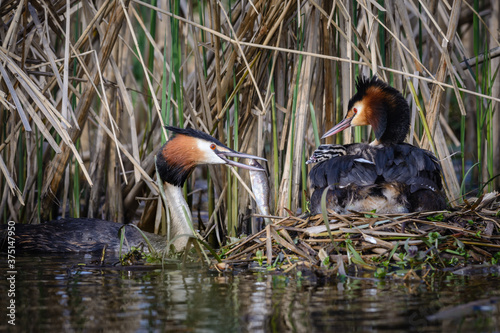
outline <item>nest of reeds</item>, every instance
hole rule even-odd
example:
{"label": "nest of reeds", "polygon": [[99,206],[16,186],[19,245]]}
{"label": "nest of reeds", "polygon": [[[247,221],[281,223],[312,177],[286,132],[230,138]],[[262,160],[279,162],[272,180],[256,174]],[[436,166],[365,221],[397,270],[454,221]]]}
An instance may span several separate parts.
{"label": "nest of reeds", "polygon": [[221,267],[227,269],[227,265],[248,266],[266,266],[272,269],[276,268],[287,271],[297,267],[304,266],[314,269],[324,268],[333,272],[343,271],[343,264],[352,263],[359,267],[376,270],[377,275],[384,275],[393,267],[412,271],[424,268],[438,269],[461,268],[471,264],[487,264],[496,265],[500,259],[500,196],[496,191],[475,199],[467,200],[452,211],[445,211],[382,215],[374,213],[354,213],[350,215],[339,215],[329,210],[329,224],[325,224],[322,214],[302,217],[287,217],[266,226],[264,230],[245,238],[223,250],[225,258]]}

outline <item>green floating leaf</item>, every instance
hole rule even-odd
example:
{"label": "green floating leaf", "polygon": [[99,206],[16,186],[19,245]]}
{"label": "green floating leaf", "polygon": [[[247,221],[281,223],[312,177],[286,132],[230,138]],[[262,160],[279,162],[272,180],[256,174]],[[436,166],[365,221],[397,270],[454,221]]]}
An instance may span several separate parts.
{"label": "green floating leaf", "polygon": [[352,244],[348,242],[346,242],[347,248],[349,252],[352,256],[352,262],[356,264],[363,265],[363,266],[370,267],[370,265],[365,262],[362,258],[360,254],[356,251]]}
{"label": "green floating leaf", "polygon": [[444,218],[444,216],[442,213],[437,215],[432,216],[428,216],[427,218],[429,221],[438,222],[442,222]]}

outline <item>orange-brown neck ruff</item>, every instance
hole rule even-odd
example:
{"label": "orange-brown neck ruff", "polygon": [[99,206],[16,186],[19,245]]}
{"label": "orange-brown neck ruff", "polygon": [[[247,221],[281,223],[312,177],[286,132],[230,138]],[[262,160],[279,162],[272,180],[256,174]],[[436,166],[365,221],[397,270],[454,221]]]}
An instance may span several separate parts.
{"label": "orange-brown neck ruff", "polygon": [[404,141],[408,132],[410,123],[410,110],[407,102],[399,91],[388,85],[375,76],[371,79],[364,77],[359,77],[356,84],[357,92],[350,101],[348,107],[350,111],[356,103],[361,103],[364,109],[366,120],[372,127],[378,141],[382,144],[389,144],[400,143]]}
{"label": "orange-brown neck ruff", "polygon": [[157,159],[156,163],[159,174],[162,180],[178,187],[182,187],[185,181],[197,164],[197,160],[199,157],[199,151],[197,147],[195,138],[182,134],[178,134],[169,140],[161,149],[157,155]]}
{"label": "orange-brown neck ruff", "polygon": [[171,126],[164,127],[175,134],[161,149],[157,155],[157,165],[158,171],[162,180],[176,186],[182,186],[196,165],[201,164],[212,164],[215,162],[204,159],[205,155],[200,149],[198,143],[202,141],[213,143],[220,148],[224,148],[226,151],[235,152],[208,134],[191,128],[185,128],[183,129]]}

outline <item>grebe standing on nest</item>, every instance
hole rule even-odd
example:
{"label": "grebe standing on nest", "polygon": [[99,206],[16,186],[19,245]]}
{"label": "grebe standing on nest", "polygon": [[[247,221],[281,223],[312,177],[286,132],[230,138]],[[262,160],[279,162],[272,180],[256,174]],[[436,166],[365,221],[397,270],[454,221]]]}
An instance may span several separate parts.
{"label": "grebe standing on nest", "polygon": [[[229,148],[216,139],[203,132],[192,129],[182,129],[169,126],[165,127],[176,134],[166,142],[157,155],[156,165],[161,179],[165,184],[167,201],[172,216],[171,233],[174,247],[179,251],[184,249],[189,238],[193,236],[191,221],[191,213],[182,193],[182,186],[195,167],[202,164],[224,164],[262,172],[264,169],[230,160],[226,157],[233,157],[266,160],[256,156],[240,153]],[[17,224],[15,236],[16,240],[16,249],[22,252],[87,252],[102,251],[105,247],[108,251],[117,252],[120,245],[119,230],[123,224],[95,219],[74,219],[70,218],[36,225]],[[142,236],[135,228],[126,228],[126,235],[127,241],[130,246],[137,246],[145,241]],[[161,250],[167,245],[166,238],[150,233],[146,233],[156,251]],[[7,228],[0,233],[0,248],[4,247],[7,239]]]}
{"label": "grebe standing on nest", "polygon": [[370,144],[360,143],[342,145],[321,145],[306,163],[319,163],[311,169],[309,174],[311,185],[314,190],[311,199],[311,213],[321,213],[321,195],[328,186],[327,207],[341,214],[347,214],[351,211],[375,211],[379,213],[401,213],[423,211],[442,210],[446,208],[446,202],[442,191],[441,168],[435,156],[431,152],[403,142],[408,132],[410,124],[410,107],[400,92],[375,77],[371,79],[359,77],[356,83],[357,92],[349,101],[347,114],[345,119],[326,132],[322,138],[335,134],[351,126],[372,125],[376,140]]}

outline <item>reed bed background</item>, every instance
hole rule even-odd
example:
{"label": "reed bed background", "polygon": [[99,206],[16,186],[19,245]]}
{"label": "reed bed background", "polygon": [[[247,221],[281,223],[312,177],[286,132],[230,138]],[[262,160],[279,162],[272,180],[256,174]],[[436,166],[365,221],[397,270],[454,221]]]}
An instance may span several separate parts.
{"label": "reed bed background", "polygon": [[[443,167],[446,192],[451,206],[460,203],[464,195],[477,195],[500,187],[500,115],[497,107],[500,96],[498,69],[500,4],[496,1],[341,0],[163,1],[111,0],[83,1],[0,1],[0,72],[0,156],[1,220],[34,223],[63,216],[102,218],[119,222],[138,221],[144,229],[160,231],[165,216],[154,175],[154,155],[168,136],[163,124],[205,130],[233,149],[266,157],[271,191],[271,211],[280,216],[307,211],[308,189],[306,159],[319,144],[321,134],[343,118],[358,75],[377,75],[407,95],[412,111],[412,124],[408,142],[435,151]],[[200,202],[200,188],[207,190],[209,225],[219,224],[222,231],[235,236],[255,205],[233,171],[217,166],[192,178],[185,190],[190,202]],[[343,143],[372,140],[370,128],[357,128],[325,141]],[[240,172],[243,181],[248,183],[248,172]],[[193,211],[195,221],[201,215]]]}

